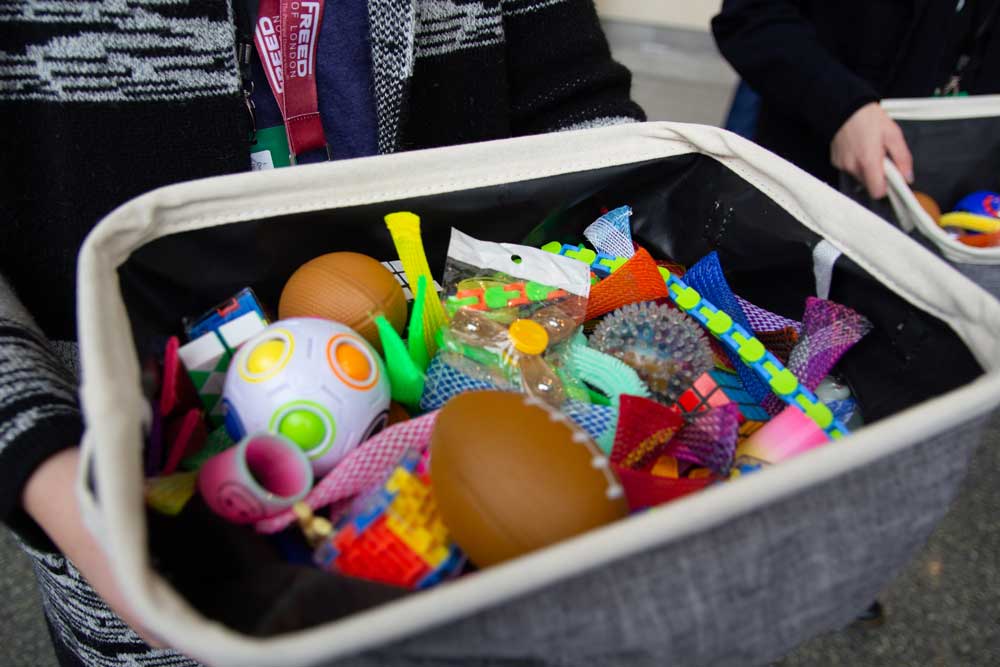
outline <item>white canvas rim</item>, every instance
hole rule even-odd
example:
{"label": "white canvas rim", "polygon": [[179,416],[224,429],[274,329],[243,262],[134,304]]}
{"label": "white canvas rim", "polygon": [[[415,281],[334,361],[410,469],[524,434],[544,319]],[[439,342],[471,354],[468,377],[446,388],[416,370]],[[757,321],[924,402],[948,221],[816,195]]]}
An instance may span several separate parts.
{"label": "white canvas rim", "polygon": [[1000,115],[1000,95],[978,95],[963,97],[900,98],[883,100],[880,105],[893,119],[918,121],[929,120],[949,120],[953,119],[991,117]]}
{"label": "white canvas rim", "polygon": [[966,245],[948,235],[941,226],[934,221],[917,200],[912,190],[894,164],[888,158],[884,161],[890,202],[903,228],[907,230],[917,229],[936,244],[946,258],[957,263],[983,265],[1000,265],[1000,247],[980,248]]}

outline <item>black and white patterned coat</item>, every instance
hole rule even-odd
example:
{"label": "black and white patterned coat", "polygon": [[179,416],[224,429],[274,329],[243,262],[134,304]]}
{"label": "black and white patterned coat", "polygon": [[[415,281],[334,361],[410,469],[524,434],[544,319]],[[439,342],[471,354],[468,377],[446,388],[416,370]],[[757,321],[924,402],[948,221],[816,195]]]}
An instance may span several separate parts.
{"label": "black and white patterned coat", "polygon": [[[75,257],[82,239],[97,220],[127,199],[167,183],[248,169],[248,123],[235,56],[234,16],[229,2],[170,0],[0,1],[0,177],[5,194],[0,201],[0,321],[0,514],[19,535],[39,577],[46,612],[60,653],[89,665],[190,665],[189,659],[170,651],[151,649],[113,614],[73,568],[30,523],[18,506],[21,489],[35,467],[46,457],[78,440],[81,428],[73,376],[51,342],[74,340]],[[383,153],[643,119],[642,110],[629,99],[630,73],[612,60],[591,0],[368,0],[379,150]]]}

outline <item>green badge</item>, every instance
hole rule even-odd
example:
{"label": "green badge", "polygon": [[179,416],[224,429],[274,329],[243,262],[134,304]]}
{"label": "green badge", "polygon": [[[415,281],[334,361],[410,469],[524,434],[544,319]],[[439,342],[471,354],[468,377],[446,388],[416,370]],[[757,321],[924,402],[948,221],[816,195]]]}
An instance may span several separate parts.
{"label": "green badge", "polygon": [[289,150],[285,128],[282,124],[256,131],[256,141],[252,148],[251,155],[251,169],[255,171],[290,166]]}

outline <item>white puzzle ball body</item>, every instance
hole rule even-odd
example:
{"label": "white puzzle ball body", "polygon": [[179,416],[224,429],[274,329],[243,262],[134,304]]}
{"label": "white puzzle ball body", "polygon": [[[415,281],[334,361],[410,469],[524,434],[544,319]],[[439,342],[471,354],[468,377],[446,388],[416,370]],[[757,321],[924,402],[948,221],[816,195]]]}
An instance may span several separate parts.
{"label": "white puzzle ball body", "polygon": [[289,318],[274,323],[242,345],[236,353],[228,369],[222,395],[226,429],[236,442],[246,434],[265,430],[287,436],[305,452],[317,478],[330,470],[352,449],[385,426],[390,402],[390,387],[383,361],[372,347],[357,333],[345,325],[318,318]]}

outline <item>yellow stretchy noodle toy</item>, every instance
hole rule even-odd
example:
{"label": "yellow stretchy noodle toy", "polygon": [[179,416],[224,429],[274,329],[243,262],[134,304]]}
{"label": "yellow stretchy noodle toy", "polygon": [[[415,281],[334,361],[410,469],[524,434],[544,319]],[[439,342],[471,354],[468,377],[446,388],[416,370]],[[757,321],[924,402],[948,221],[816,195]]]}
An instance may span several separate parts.
{"label": "yellow stretchy noodle toy", "polygon": [[965,212],[951,212],[940,216],[939,223],[941,227],[953,227],[969,231],[983,233],[993,233],[1000,232],[1000,220],[991,217]]}
{"label": "yellow stretchy noodle toy", "polygon": [[438,330],[447,323],[447,318],[439,296],[434,288],[434,283],[427,261],[420,232],[420,218],[411,212],[395,212],[385,216],[385,221],[404,269],[408,284],[415,290],[420,277],[424,275],[428,289],[431,293],[425,300],[424,339],[429,357],[433,357],[437,350],[435,335]]}

